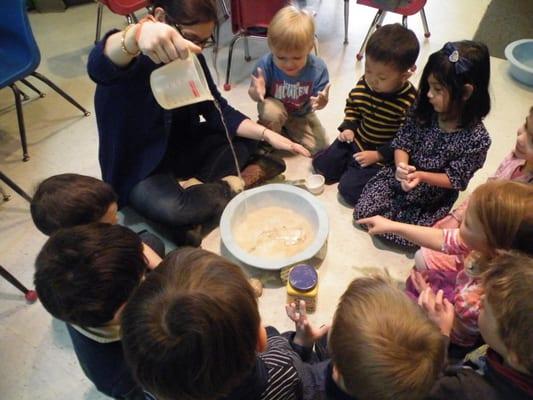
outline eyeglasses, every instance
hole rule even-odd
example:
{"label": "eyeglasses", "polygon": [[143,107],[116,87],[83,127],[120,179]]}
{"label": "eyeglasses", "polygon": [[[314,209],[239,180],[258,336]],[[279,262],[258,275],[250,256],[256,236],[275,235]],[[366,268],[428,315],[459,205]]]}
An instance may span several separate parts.
{"label": "eyeglasses", "polygon": [[207,48],[215,46],[215,41],[213,35],[209,36],[208,38],[202,39],[189,35],[183,32],[183,26],[179,24],[174,20],[166,14],[166,18],[170,25],[174,26],[175,28],[180,34],[183,38],[189,41],[202,48]]}
{"label": "eyeglasses", "polygon": [[212,34],[210,37],[201,40],[196,37],[191,37],[191,36],[184,33],[182,29],[183,28],[182,26],[177,24],[173,24],[173,25],[177,30],[183,38],[191,42],[204,49],[207,48],[212,47],[215,45],[215,41]]}

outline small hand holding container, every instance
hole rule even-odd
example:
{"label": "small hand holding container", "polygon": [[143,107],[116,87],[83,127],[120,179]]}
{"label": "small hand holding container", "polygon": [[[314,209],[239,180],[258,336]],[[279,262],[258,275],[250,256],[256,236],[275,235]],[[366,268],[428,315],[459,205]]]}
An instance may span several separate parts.
{"label": "small hand holding container", "polygon": [[189,52],[187,59],[177,59],[153,71],[150,77],[150,83],[154,97],[161,107],[168,110],[173,109],[208,100],[215,101],[209,89],[205,75],[201,65],[198,59],[194,53]]}

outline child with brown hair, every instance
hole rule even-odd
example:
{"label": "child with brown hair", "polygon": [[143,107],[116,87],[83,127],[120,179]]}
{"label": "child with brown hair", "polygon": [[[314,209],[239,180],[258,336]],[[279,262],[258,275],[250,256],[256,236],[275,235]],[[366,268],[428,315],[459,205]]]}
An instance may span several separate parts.
{"label": "child with brown hair", "polygon": [[119,317],[122,308],[135,288],[140,284],[148,266],[143,251],[143,245],[139,236],[126,227],[101,223],[92,223],[58,230],[50,236],[38,255],[35,264],[36,270],[34,280],[36,290],[45,309],[52,315],[65,323],[80,365],[86,375],[102,393],[117,399],[143,399],[142,390],[134,380],[125,362],[121,344]]}
{"label": "child with brown hair", "polygon": [[[46,235],[51,235],[59,229],[72,227],[97,222],[112,224],[118,224],[118,211],[117,196],[110,184],[93,177],[72,173],[65,173],[52,176],[44,180],[38,185],[30,205],[32,220],[37,228]],[[145,230],[138,233],[143,242],[144,253],[147,258],[149,267],[154,268],[159,264],[165,253],[165,246],[161,239]]]}
{"label": "child with brown hair", "polygon": [[327,105],[329,94],[329,77],[326,65],[323,60],[310,53],[313,48],[315,40],[315,26],[313,17],[309,12],[291,5],[283,8],[275,14],[268,28],[268,44],[271,52],[260,59],[255,67],[248,93],[253,100],[258,103],[259,123],[276,132],[286,135],[295,141],[301,144],[313,153],[327,146],[327,140],[324,129],[314,111],[322,109]]}
{"label": "child with brown hair", "polygon": [[184,248],[170,253],[159,267],[149,274],[125,307],[122,316],[123,344],[126,358],[136,378],[144,388],[159,400],[175,399],[188,400],[238,399],[255,400],[281,399],[288,400],[301,398],[301,383],[299,372],[301,361],[288,342],[273,329],[265,329],[261,323],[256,297],[241,268],[217,255],[201,249]]}
{"label": "child with brown hair", "polygon": [[[486,355],[476,362],[449,371],[437,383],[428,399],[433,400],[461,399],[468,400],[480,399],[489,400],[524,400],[533,398],[533,342],[530,337],[533,330],[533,303],[530,298],[533,285],[533,258],[529,255],[511,252],[501,254],[490,260],[483,260],[482,268],[487,271],[482,278],[484,293],[479,318],[479,328],[482,336],[488,347]],[[450,329],[453,322],[453,313],[448,315],[438,304],[434,310],[435,320],[444,332]]]}
{"label": "child with brown hair", "polygon": [[442,229],[405,224],[377,216],[358,220],[357,223],[367,225],[370,235],[381,234],[387,232],[394,233],[422,246],[457,256],[456,276],[454,281],[447,277],[443,279],[440,270],[427,270],[421,273],[414,269],[411,275],[412,286],[406,287],[417,298],[421,292],[428,287],[435,291],[440,290],[444,292],[445,302],[453,302],[455,310],[455,321],[451,334],[452,343],[467,348],[475,345],[479,337],[478,319],[482,292],[480,278],[484,264],[479,262],[482,258],[492,258],[502,250],[518,250],[533,256],[533,186],[511,181],[490,181],[476,188],[470,198],[463,222],[458,229]]}
{"label": "child with brown hair", "polygon": [[[306,380],[314,399],[340,400],[353,399],[394,400],[415,400],[422,399],[427,395],[443,368],[445,359],[445,339],[435,324],[430,321],[419,308],[399,289],[383,278],[378,277],[354,279],[341,298],[329,330],[328,349],[331,355],[331,360],[308,365],[311,377]],[[305,304],[302,300],[297,313],[295,304],[287,305],[287,313],[296,324],[296,331],[293,341],[302,356],[324,332],[324,328],[317,330],[310,325],[305,313]]]}

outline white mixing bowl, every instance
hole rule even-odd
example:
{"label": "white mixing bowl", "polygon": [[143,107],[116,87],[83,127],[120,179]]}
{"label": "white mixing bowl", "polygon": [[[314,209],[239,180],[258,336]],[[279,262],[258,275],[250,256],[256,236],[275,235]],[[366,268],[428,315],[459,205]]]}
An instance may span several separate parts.
{"label": "white mixing bowl", "polygon": [[[275,270],[311,259],[320,251],[327,239],[329,231],[329,223],[327,214],[322,204],[312,195],[303,189],[283,184],[270,184],[242,192],[229,202],[222,215],[220,225],[221,239],[227,250],[239,261],[250,266],[262,269]],[[283,207],[293,210],[308,220],[314,232],[314,239],[307,248],[290,257],[267,259],[255,256],[243,250],[236,242],[233,235],[234,227],[244,219],[246,211],[251,212],[266,207]]]}

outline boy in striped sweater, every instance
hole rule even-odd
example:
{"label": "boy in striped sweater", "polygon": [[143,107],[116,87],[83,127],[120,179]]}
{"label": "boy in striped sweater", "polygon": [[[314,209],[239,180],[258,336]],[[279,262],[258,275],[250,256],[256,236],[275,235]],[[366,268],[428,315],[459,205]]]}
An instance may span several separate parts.
{"label": "boy in striped sweater", "polygon": [[325,150],[316,154],[313,160],[314,169],[325,176],[327,183],[339,182],[339,192],[347,203],[354,207],[367,181],[374,176],[382,165],[393,161],[393,152],[389,145],[399,127],[403,124],[407,112],[416,99],[416,88],[408,81],[415,68],[415,63],[419,53],[419,43],[413,32],[399,24],[381,26],[370,38],[366,50],[365,73],[350,92],[346,103],[344,120],[338,129],[340,133],[335,141]]}
{"label": "boy in striped sweater", "polygon": [[159,400],[175,399],[190,400],[302,400],[302,375],[303,363],[287,339],[272,328],[266,328],[262,325],[254,292],[241,268],[217,255],[201,249],[183,248],[169,254],[158,268],[149,274],[124,308],[122,316],[123,343],[125,356],[135,377],[148,393],[147,398]]}

